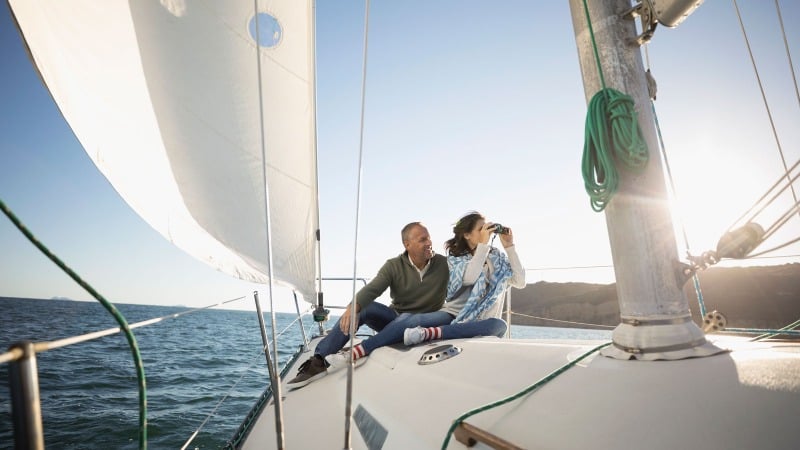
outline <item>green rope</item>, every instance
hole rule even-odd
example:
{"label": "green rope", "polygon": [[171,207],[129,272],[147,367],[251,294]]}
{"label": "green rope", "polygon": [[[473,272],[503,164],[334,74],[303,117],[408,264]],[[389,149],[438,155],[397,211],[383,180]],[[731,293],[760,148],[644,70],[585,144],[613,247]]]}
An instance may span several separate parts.
{"label": "green rope", "polygon": [[519,398],[537,389],[555,378],[587,357],[605,347],[609,346],[612,342],[608,342],[595,347],[586,352],[576,359],[562,366],[530,386],[517,393],[505,398],[483,406],[471,410],[463,414],[455,420],[449,429],[441,448],[446,449],[449,443],[451,437],[457,427],[465,420],[471,416],[510,402]]}
{"label": "green rope", "polygon": [[594,95],[589,104],[585,130],[586,135],[582,160],[582,171],[585,189],[590,198],[592,209],[597,212],[603,211],[618,188],[619,180],[614,160],[633,171],[641,171],[647,164],[649,157],[647,146],[639,126],[633,99],[629,96],[606,86],[587,3],[583,0],[584,8],[602,89]]}
{"label": "green rope", "polygon": [[32,243],[47,257],[103,305],[108,312],[114,317],[125,335],[132,352],[136,368],[139,391],[139,449],[143,450],[147,448],[147,425],[146,402],[146,384],[143,364],[136,340],[125,318],[117,309],[63,262],[38,240],[0,199],[0,209],[23,234]]}

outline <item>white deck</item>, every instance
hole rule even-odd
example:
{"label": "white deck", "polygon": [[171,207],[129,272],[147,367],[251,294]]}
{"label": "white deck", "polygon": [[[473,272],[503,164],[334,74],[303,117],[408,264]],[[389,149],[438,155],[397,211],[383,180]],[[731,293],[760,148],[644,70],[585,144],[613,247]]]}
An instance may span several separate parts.
{"label": "white deck", "polygon": [[[742,338],[715,338],[717,345],[734,351],[710,357],[673,361],[621,361],[597,355],[583,361],[541,388],[509,404],[472,416],[467,421],[523,448],[538,449],[638,448],[657,449],[795,449],[800,436],[800,344],[751,343]],[[378,349],[355,372],[353,410],[361,406],[386,432],[385,442],[372,448],[397,449],[440,449],[452,420],[471,409],[513,395],[601,342],[479,339],[444,341],[408,348],[400,346]],[[285,447],[292,449],[323,449],[344,448],[346,369],[329,375],[301,389],[284,392]],[[272,403],[262,413],[242,449],[276,448]],[[418,365],[417,360],[428,349],[448,342],[463,348],[462,354],[433,365]],[[352,449],[368,448],[357,426],[352,426]],[[452,438],[448,448],[467,448]],[[293,367],[286,379],[296,375]]]}

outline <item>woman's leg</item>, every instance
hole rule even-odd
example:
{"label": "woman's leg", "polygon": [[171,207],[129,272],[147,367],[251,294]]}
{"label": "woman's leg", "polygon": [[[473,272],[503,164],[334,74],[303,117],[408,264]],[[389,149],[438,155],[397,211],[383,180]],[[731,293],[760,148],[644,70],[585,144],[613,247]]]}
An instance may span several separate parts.
{"label": "woman's leg", "polygon": [[497,318],[490,318],[476,321],[447,325],[441,327],[442,339],[448,339],[467,338],[479,336],[492,336],[503,337],[506,332],[507,328],[505,321]]}
{"label": "woman's leg", "polygon": [[360,345],[363,349],[365,354],[368,354],[377,348],[384,346],[402,342],[405,329],[419,326],[426,327],[433,327],[450,323],[453,319],[453,316],[443,311],[434,311],[436,312],[413,314],[402,314],[375,335],[364,341]]}
{"label": "woman's leg", "polygon": [[497,318],[490,318],[483,320],[425,328],[419,327],[406,330],[403,338],[405,345],[412,345],[429,340],[440,339],[447,339],[468,338],[478,336],[494,336],[501,337],[505,334],[507,327],[506,323],[502,320]]}

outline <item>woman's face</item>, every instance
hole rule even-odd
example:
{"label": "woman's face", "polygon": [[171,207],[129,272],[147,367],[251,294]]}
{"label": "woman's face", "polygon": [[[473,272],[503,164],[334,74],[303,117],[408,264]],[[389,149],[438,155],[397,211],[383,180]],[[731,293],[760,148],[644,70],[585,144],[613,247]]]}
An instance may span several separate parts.
{"label": "woman's face", "polygon": [[485,223],[485,219],[478,219],[470,232],[463,234],[466,240],[470,249],[475,249],[480,242],[480,231]]}

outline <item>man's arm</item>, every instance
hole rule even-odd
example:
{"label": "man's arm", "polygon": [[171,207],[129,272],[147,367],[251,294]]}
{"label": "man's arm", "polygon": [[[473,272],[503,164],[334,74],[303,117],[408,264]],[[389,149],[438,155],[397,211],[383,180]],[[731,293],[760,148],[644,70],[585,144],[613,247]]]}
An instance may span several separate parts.
{"label": "man's arm", "polygon": [[[356,314],[371,303],[382,294],[390,286],[392,278],[390,264],[388,260],[382,267],[374,278],[361,289],[357,293],[355,302],[356,310]],[[345,334],[350,334],[351,308],[354,302],[351,302],[346,309],[339,321],[341,331]]]}
{"label": "man's arm", "polygon": [[393,271],[391,265],[391,260],[388,260],[381,268],[373,279],[357,292],[356,297],[356,302],[361,309],[366,307],[385,292],[386,289],[390,286],[393,279]]}

